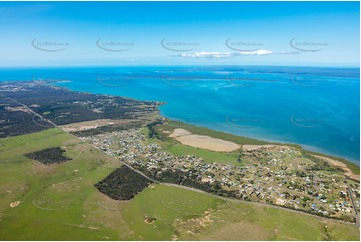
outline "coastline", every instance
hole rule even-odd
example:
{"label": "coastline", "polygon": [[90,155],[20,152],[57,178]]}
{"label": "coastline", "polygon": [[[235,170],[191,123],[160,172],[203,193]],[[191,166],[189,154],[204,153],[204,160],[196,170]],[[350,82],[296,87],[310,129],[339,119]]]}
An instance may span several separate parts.
{"label": "coastline", "polygon": [[250,139],[256,141],[262,142],[265,144],[269,144],[281,146],[288,146],[295,147],[299,149],[307,152],[314,155],[321,156],[327,159],[333,160],[336,162],[330,164],[335,167],[340,168],[340,164],[348,168],[347,172],[349,172],[355,176],[360,175],[360,163],[357,164],[350,159],[346,157],[341,157],[334,154],[323,151],[319,151],[320,149],[316,147],[314,149],[310,149],[311,146],[307,146],[303,144],[273,140],[262,139],[260,138],[256,138],[249,136],[245,136],[231,133],[226,131],[220,130],[198,125],[185,122],[179,119],[174,119],[167,117],[163,114],[159,114],[163,117],[169,120],[185,124],[179,127],[183,127],[188,125],[198,127],[198,128],[212,130],[216,132],[232,135],[237,137]]}
{"label": "coastline", "polygon": [[[251,136],[243,136],[225,131],[198,125],[191,124],[181,120],[177,120],[166,116],[159,107],[168,103],[163,101],[159,101],[151,100],[158,103],[157,111],[158,109],[158,115],[162,118],[173,121],[181,123],[180,128],[184,126],[193,126],[202,129],[207,129],[217,133],[221,133],[228,134],[232,136],[237,136],[237,137],[255,141],[256,143],[271,144],[273,145],[288,146],[294,147],[307,152],[313,155],[321,156],[327,159],[328,163],[335,167],[343,169],[345,173],[349,174],[354,177],[360,176],[360,160],[358,164],[352,162],[348,157],[340,157],[336,155],[317,151],[321,149],[316,147],[315,146],[315,150],[307,149],[312,146],[304,147],[307,145],[295,143],[271,140],[249,137]],[[80,91],[73,90],[67,87],[59,86],[55,85],[59,82],[53,80],[50,84],[51,86],[59,88],[63,88],[72,91],[78,92]],[[133,100],[139,100],[132,97],[126,96],[116,95],[102,94],[104,95],[121,97]],[[94,93],[86,92],[90,94]],[[330,162],[331,159],[334,162]],[[359,178],[357,179],[359,182]]]}
{"label": "coastline", "polygon": [[342,162],[345,163],[349,163],[356,166],[360,167],[360,159],[356,160],[349,157],[347,157],[330,152],[327,151],[321,148],[319,148],[315,146],[311,146],[306,144],[289,141],[285,141],[273,139],[269,139],[262,137],[254,137],[251,135],[241,135],[233,133],[228,131],[215,128],[204,125],[193,124],[182,120],[180,119],[174,119],[162,113],[161,115],[166,118],[170,120],[184,123],[188,125],[191,125],[199,127],[229,134],[241,137],[245,137],[256,140],[274,144],[286,145],[293,146],[308,152],[318,154],[334,159],[343,160]]}
{"label": "coastline", "polygon": [[[162,118],[179,124],[175,125],[180,128],[190,126],[194,127],[199,130],[202,129],[211,131],[211,133],[220,135],[221,136],[231,136],[246,140],[244,144],[250,145],[254,144],[259,145],[264,145],[269,144],[283,146],[289,146],[297,148],[310,154],[316,156],[321,156],[326,161],[333,166],[344,170],[346,174],[348,174],[355,179],[359,181],[360,169],[360,165],[353,162],[346,158],[335,156],[335,155],[322,152],[318,152],[305,148],[302,144],[282,142],[264,139],[254,138],[250,136],[244,136],[236,134],[207,127],[192,124],[179,120],[180,119],[175,120],[164,115],[159,107],[167,104],[167,102],[157,101],[152,101],[157,103],[157,107],[158,115]],[[70,89],[72,88],[55,85],[59,82],[55,81],[46,81],[42,84],[48,85],[54,88],[59,88],[74,92],[85,93],[94,94],[90,92],[82,92]],[[108,96],[116,96],[132,100],[139,100],[131,97],[126,97],[119,95],[101,94]],[[12,80],[7,82],[13,82]]]}
{"label": "coastline", "polygon": [[[285,146],[289,146],[297,148],[310,154],[317,158],[327,161],[332,167],[340,168],[345,171],[345,175],[347,175],[351,178],[360,181],[360,166],[344,158],[331,155],[323,153],[320,153],[304,149],[301,144],[289,143],[284,143],[269,141],[261,140],[246,136],[242,136],[212,129],[182,122],[178,120],[174,120],[167,118],[167,119],[172,121],[181,123],[185,126],[191,126],[196,127],[199,129],[203,129],[213,131],[213,133],[221,133],[236,137],[243,138],[254,141],[260,145],[268,145]],[[250,145],[249,143],[245,145]],[[218,137],[213,137],[216,138]]]}
{"label": "coastline", "polygon": [[[344,119],[334,118],[328,114],[323,117],[294,105],[293,96],[287,95],[279,99],[274,95],[275,104],[281,104],[282,109],[276,108],[277,117],[273,118],[268,108],[264,109],[256,102],[254,107],[248,100],[254,96],[255,101],[261,98],[255,88],[250,89],[250,97],[238,99],[236,93],[247,89],[235,89],[223,84],[217,85],[207,82],[205,86],[195,83],[192,88],[193,92],[202,96],[202,100],[192,103],[192,98],[189,92],[189,88],[177,88],[173,86],[168,86],[160,80],[153,81],[148,85],[151,80],[143,78],[133,84],[122,86],[118,89],[112,86],[119,84],[115,78],[114,83],[109,80],[108,85],[95,80],[90,80],[86,84],[82,79],[82,73],[92,76],[101,73],[102,77],[114,76],[107,70],[87,68],[85,72],[81,71],[78,76],[70,75],[71,83],[61,83],[57,85],[80,91],[86,91],[90,93],[112,95],[133,98],[144,101],[149,100],[166,102],[169,104],[160,107],[161,114],[166,117],[221,131],[271,142],[300,144],[306,150],[341,157],[356,164],[360,163],[359,140],[359,131],[353,118]],[[120,77],[126,73],[134,75],[140,70],[149,72],[151,76],[161,74],[163,69],[159,68],[143,69],[144,68],[130,69],[124,68],[114,77]],[[302,122],[309,122],[320,128],[306,129],[296,125],[290,122],[291,115],[297,118]],[[282,72],[281,84],[280,88],[285,91],[283,87],[290,88],[298,88],[284,76],[288,73]],[[236,101],[240,104],[245,104],[243,112],[233,105]],[[260,74],[267,78],[271,69],[267,68],[265,72],[260,70]],[[358,112],[348,100],[347,110]],[[224,103],[221,99],[213,105],[215,98],[219,99],[224,95],[228,95]],[[341,130],[341,126],[353,131],[349,134]],[[256,86],[262,90],[268,87],[263,85]],[[204,69],[205,73],[213,72],[212,69]],[[283,105],[285,100],[289,100],[292,105],[288,104]],[[310,95],[316,91],[312,89],[307,91]],[[178,75],[184,75],[177,70],[173,70]],[[322,98],[331,98],[329,94]],[[341,91],[349,91],[349,88],[343,89]],[[294,71],[305,71],[301,68]],[[224,119],[231,118],[229,123]],[[338,111],[333,109],[330,114]],[[322,105],[316,108],[322,110]],[[246,129],[247,124],[250,128]],[[259,112],[256,110],[264,110]]]}
{"label": "coastline", "polygon": [[[244,143],[240,145],[250,145],[255,144],[256,146],[265,145],[289,146],[299,149],[306,152],[315,157],[323,160],[327,162],[332,166],[344,170],[345,174],[346,175],[355,180],[360,181],[360,166],[344,158],[325,153],[321,153],[305,149],[302,144],[292,143],[284,143],[272,141],[268,141],[254,138],[246,136],[241,136],[239,135],[213,129],[207,127],[199,126],[183,122],[179,120],[174,120],[167,118],[160,114],[165,119],[175,123],[179,123],[181,125],[175,125],[174,128],[178,128],[177,127],[186,129],[193,126],[197,130],[207,130],[214,134],[213,138],[219,138],[217,134],[223,134],[226,136],[233,136],[242,139],[249,140],[253,143]],[[195,133],[192,130],[191,133]],[[197,134],[202,134],[201,132]],[[233,141],[232,139],[228,141]]]}
{"label": "coastline", "polygon": [[[208,172],[203,169],[205,164],[209,162],[216,162],[226,170],[226,166],[236,176],[229,175],[233,178],[238,179],[242,176],[242,168],[239,168],[242,162],[242,157],[248,157],[250,166],[244,168],[251,176],[244,179],[245,182],[256,175],[257,182],[265,183],[266,178],[263,172],[259,173],[258,168],[265,171],[273,167],[277,167],[276,172],[284,169],[283,165],[287,163],[294,173],[285,174],[287,179],[292,180],[291,174],[301,177],[306,176],[309,172],[314,175],[313,171],[320,171],[319,175],[322,176],[322,172],[325,171],[331,176],[337,174],[338,178],[338,182],[343,181],[347,182],[345,178],[344,173],[351,178],[348,182],[359,187],[359,177],[355,174],[344,164],[341,161],[329,159],[323,155],[317,156],[301,149],[299,145],[295,144],[288,144],[272,143],[217,131],[211,129],[203,128],[177,121],[173,121],[163,117],[159,111],[160,102],[153,105],[152,111],[142,124],[136,127],[135,131],[128,130],[131,132],[139,132],[139,136],[130,133],[126,133],[117,137],[113,136],[112,140],[129,140],[133,144],[138,144],[143,141],[140,134],[147,135],[141,131],[142,127],[149,129],[148,138],[155,138],[154,142],[165,142],[160,146],[166,147],[168,143],[170,148],[173,144],[167,138],[176,138],[180,136],[186,138],[179,141],[184,144],[183,148],[173,153],[169,150],[172,154],[187,156],[190,162],[186,164],[192,166],[193,160],[197,165],[186,169],[186,172],[192,172],[193,169],[201,174],[208,174],[203,172]],[[74,127],[79,123],[85,130],[88,128],[96,130],[100,125],[110,123],[114,124],[118,121],[122,123],[126,120],[128,116],[113,116],[106,120],[98,118],[100,117],[88,116],[92,120],[96,120],[94,127],[94,121],[82,122],[76,123],[69,114],[65,122],[70,121],[71,125],[61,127],[65,132],[64,127],[71,129],[67,131],[77,131]],[[94,110],[98,110],[109,106],[100,99],[96,99],[91,95],[82,97],[85,102],[93,101],[93,106],[87,108],[85,113]],[[54,94],[52,89],[61,89],[59,88],[48,86],[43,93],[52,93],[52,98],[56,97],[66,91],[57,90]],[[120,110],[125,103],[129,103],[129,99],[123,100],[119,98],[123,101],[116,105],[110,105],[116,108],[109,114],[113,113],[117,114],[119,108]],[[135,152],[140,154],[151,155],[153,151],[141,147],[137,147]],[[272,149],[285,155],[278,156],[274,156],[275,159],[268,159],[268,155],[272,154]],[[158,162],[162,162],[162,159],[156,161],[149,160],[144,164],[148,165],[155,164],[156,170],[162,166],[157,166]],[[99,129],[92,134],[100,131],[105,133],[105,139],[108,140],[112,136],[108,136],[110,129]],[[70,96],[81,96],[80,92],[67,90]],[[37,90],[42,91],[41,83],[33,83],[32,86]],[[260,151],[261,156],[257,156],[258,151],[248,153],[247,150],[261,148]],[[221,191],[220,194],[233,196],[231,191]],[[302,163],[304,157],[305,161],[310,160],[311,167]],[[274,200],[276,204],[284,205],[284,200]],[[108,97],[112,100],[119,99],[115,96],[109,96],[104,100],[109,100]],[[76,113],[77,109],[71,108],[70,115]],[[18,93],[19,100],[18,104],[25,105],[21,103],[21,95]],[[55,120],[57,120],[59,113],[51,117]],[[27,99],[29,98],[28,92],[22,95]],[[158,157],[162,157],[162,153],[153,153]],[[233,186],[233,179],[226,183]],[[35,105],[31,102],[26,104],[31,107]],[[36,107],[40,107],[45,101],[39,103]],[[118,147],[112,152],[119,152]],[[170,159],[177,162],[178,158]],[[180,146],[175,141],[174,146]],[[188,148],[184,146],[190,146],[196,149]],[[329,178],[329,185],[333,184]],[[211,170],[220,170],[217,167]],[[15,86],[14,92],[19,88]],[[207,149],[214,152],[203,151]],[[142,165],[138,167],[142,171]],[[139,140],[133,138],[138,136]],[[28,111],[33,111],[29,107]],[[302,160],[298,160],[298,157],[302,158]],[[136,159],[134,164],[138,164]],[[208,160],[212,157],[213,161]],[[214,192],[213,187],[210,191]],[[139,116],[135,119],[139,120]],[[58,126],[56,123],[52,125]],[[297,162],[301,161],[301,165]],[[238,175],[237,171],[241,171]],[[332,168],[333,166],[339,169]],[[231,166],[236,163],[234,167]],[[198,159],[204,159],[199,161]]]}
{"label": "coastline", "polygon": [[346,176],[350,177],[352,179],[360,181],[360,175],[358,175],[354,174],[350,168],[345,164],[341,162],[327,157],[315,155],[312,155],[315,157],[323,160],[326,161],[333,166],[340,168],[343,170],[344,170]]}

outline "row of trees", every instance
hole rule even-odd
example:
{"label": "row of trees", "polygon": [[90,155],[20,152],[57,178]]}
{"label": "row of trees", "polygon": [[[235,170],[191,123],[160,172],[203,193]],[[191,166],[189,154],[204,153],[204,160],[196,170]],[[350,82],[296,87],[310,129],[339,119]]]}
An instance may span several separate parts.
{"label": "row of trees", "polygon": [[148,122],[147,127],[149,130],[148,137],[151,138],[155,138],[160,139],[159,135],[155,129],[154,127],[159,124],[162,124],[163,122],[159,120],[155,121],[151,123],[149,123]]}

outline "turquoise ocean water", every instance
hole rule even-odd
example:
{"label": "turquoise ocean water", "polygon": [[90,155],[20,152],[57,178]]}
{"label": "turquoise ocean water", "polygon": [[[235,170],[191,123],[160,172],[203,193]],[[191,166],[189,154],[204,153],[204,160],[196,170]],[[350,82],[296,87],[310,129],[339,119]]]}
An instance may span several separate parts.
{"label": "turquoise ocean water", "polygon": [[348,159],[355,163],[359,164],[360,148],[360,74],[358,68],[331,68],[250,66],[246,67],[204,66],[200,67],[89,67],[67,68],[0,68],[0,81],[21,80],[49,80],[58,81],[55,85],[66,87],[72,90],[103,94],[119,95],[144,100],[151,100],[167,102],[160,108],[162,114],[166,117],[189,123],[239,135],[268,140],[301,144],[307,149],[343,157]]}

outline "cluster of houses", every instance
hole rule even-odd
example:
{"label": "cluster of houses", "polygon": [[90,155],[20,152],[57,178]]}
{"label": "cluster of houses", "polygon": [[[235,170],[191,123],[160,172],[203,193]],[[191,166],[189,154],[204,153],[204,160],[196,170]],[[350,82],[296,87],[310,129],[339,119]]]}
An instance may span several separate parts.
{"label": "cluster of houses", "polygon": [[[108,154],[132,166],[145,168],[152,173],[160,176],[166,171],[179,170],[198,182],[212,184],[216,182],[221,185],[222,189],[236,193],[240,199],[277,205],[319,214],[325,216],[335,217],[353,221],[356,213],[360,207],[359,183],[351,180],[346,180],[341,171],[315,169],[315,162],[302,154],[299,150],[291,147],[262,147],[258,149],[243,151],[239,165],[232,165],[225,162],[205,162],[202,158],[191,155],[174,155],[161,146],[161,143],[151,142],[139,129],[109,132],[83,138],[88,142],[92,143]],[[351,199],[351,195],[356,207],[354,208]]]}

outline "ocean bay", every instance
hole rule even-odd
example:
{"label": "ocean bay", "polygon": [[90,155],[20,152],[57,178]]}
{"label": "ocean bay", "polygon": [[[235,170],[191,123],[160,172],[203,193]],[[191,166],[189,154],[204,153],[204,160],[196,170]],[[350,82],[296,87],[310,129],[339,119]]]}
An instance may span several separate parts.
{"label": "ocean bay", "polygon": [[0,81],[19,80],[44,80],[53,81],[55,85],[65,87],[73,90],[101,94],[118,95],[143,100],[161,101],[167,103],[160,108],[162,116],[188,123],[238,135],[267,140],[300,144],[310,150],[338,156],[348,159],[355,163],[359,163],[360,130],[359,125],[359,69],[353,68],[331,68],[250,66],[246,67],[223,66],[164,67],[105,67],[37,68],[4,68],[0,70]]}

